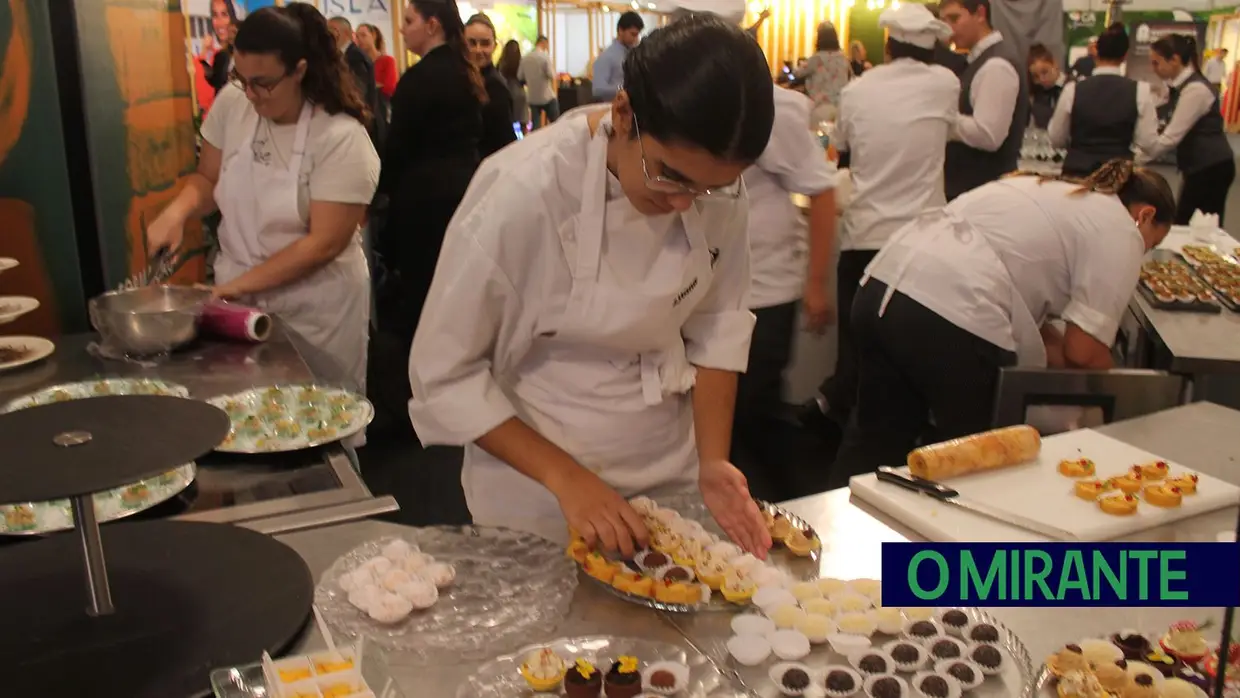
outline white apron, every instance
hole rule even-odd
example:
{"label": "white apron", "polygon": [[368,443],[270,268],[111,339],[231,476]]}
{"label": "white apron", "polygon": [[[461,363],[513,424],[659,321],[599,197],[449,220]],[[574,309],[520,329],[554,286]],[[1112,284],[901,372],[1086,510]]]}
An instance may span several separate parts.
{"label": "white apron", "polygon": [[[299,281],[240,300],[277,316],[303,339],[303,358],[315,374],[355,392],[365,393],[370,294],[369,274],[363,249],[356,234],[346,249],[334,261]],[[293,150],[287,169],[255,165],[251,146],[262,119],[239,148],[226,155],[214,196],[223,217],[219,232],[220,252],[215,263],[216,283],[229,282],[309,233],[309,223],[301,217],[298,206],[299,179],[313,108],[306,103],[299,117]],[[349,443],[360,446],[361,438]]]}
{"label": "white apron", "polygon": [[883,315],[891,298],[898,289],[899,282],[920,251],[934,249],[936,255],[958,256],[962,262],[962,273],[967,273],[972,264],[980,264],[999,272],[1000,278],[1006,279],[1010,293],[1009,311],[1018,367],[1046,368],[1047,357],[1038,322],[1024,301],[1006,266],[984,236],[967,221],[947,209],[933,209],[923,213],[916,220],[902,228],[889,240],[868,267],[860,283],[864,287],[889,252],[899,244],[912,250],[897,268],[889,283],[879,310],[879,317]]}
{"label": "white apron", "polygon": [[[521,419],[625,496],[685,491],[696,487],[698,464],[689,393],[696,376],[686,357],[680,328],[709,287],[712,273],[711,256],[695,207],[684,212],[676,226],[688,237],[688,250],[680,255],[663,250],[640,283],[622,286],[609,269],[603,254],[605,237],[651,233],[620,225],[622,217],[606,210],[606,138],[602,124],[590,144],[580,214],[567,232],[572,270],[573,282],[563,319],[554,336],[538,338],[511,378],[500,378]],[[567,527],[555,496],[541,485],[470,443],[465,450],[462,483],[474,523],[529,531],[556,541],[567,540]],[[611,207],[619,214],[624,201]]]}

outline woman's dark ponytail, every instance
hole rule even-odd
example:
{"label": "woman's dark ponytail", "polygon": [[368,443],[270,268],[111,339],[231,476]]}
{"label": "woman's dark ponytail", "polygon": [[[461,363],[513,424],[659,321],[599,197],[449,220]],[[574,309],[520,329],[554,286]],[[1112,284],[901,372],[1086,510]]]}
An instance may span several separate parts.
{"label": "woman's dark ponytail", "polygon": [[1173,191],[1164,177],[1155,171],[1136,165],[1131,159],[1117,158],[1106,162],[1088,176],[1081,178],[1064,175],[1044,175],[1028,172],[1015,172],[1007,176],[1037,176],[1040,182],[1061,181],[1079,185],[1074,194],[1084,194],[1090,192],[1117,196],[1126,207],[1136,204],[1145,204],[1155,207],[1154,222],[1164,225],[1171,225],[1175,214],[1176,202]]}
{"label": "woman's dark ponytail", "polygon": [[1151,44],[1150,48],[1165,60],[1169,60],[1172,56],[1178,56],[1183,65],[1192,67],[1201,73],[1200,57],[1195,36],[1180,34],[1170,34],[1162,37]]}
{"label": "woman's dark ponytail", "polygon": [[482,75],[471,59],[464,37],[464,24],[455,0],[410,0],[413,9],[425,19],[435,18],[440,24],[444,34],[444,41],[459,59],[471,84],[472,90],[479,103],[485,105],[490,101]]}
{"label": "woman's dark ponytail", "polygon": [[365,125],[369,124],[371,116],[323,15],[312,4],[293,2],[284,7],[265,7],[253,12],[241,23],[234,43],[238,52],[276,54],[288,73],[292,72],[301,60],[306,60],[306,70],[301,83],[303,97],[331,114],[346,113]]}

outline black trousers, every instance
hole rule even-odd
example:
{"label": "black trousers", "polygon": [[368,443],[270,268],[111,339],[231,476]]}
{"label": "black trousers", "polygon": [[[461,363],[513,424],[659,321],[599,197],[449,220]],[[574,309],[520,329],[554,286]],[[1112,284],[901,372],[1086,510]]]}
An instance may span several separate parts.
{"label": "black trousers", "polygon": [[783,375],[790,362],[798,315],[798,302],[789,303],[753,310],[757,319],[749,352],[748,369],[739,377],[733,440],[733,460],[750,481],[751,489],[756,497],[778,501],[791,497],[797,490],[797,477],[791,471],[790,460],[783,455],[779,426],[783,409]]}
{"label": "black trousers", "polygon": [[856,400],[858,385],[858,361],[851,316],[851,309],[866,268],[877,254],[878,250],[847,250],[840,253],[837,271],[838,342],[836,367],[834,373],[825,380],[820,388],[820,392],[826,400],[828,408],[828,416],[842,426],[847,423]]}
{"label": "black trousers", "polygon": [[962,329],[901,293],[895,293],[881,319],[878,314],[887,286],[872,278],[857,294],[852,310],[854,335],[860,355],[858,402],[847,427],[841,449],[831,474],[829,487],[846,486],[848,477],[873,471],[880,465],[903,466],[909,453],[928,432],[932,416],[934,425],[933,439],[946,440],[990,429],[999,369],[1016,364],[1016,355]]}
{"label": "black trousers", "polygon": [[1184,173],[1179,195],[1175,219],[1176,225],[1187,225],[1196,210],[1211,214],[1218,214],[1220,226],[1223,222],[1225,206],[1229,190],[1235,178],[1235,162],[1230,158],[1226,161],[1207,167],[1192,174]]}

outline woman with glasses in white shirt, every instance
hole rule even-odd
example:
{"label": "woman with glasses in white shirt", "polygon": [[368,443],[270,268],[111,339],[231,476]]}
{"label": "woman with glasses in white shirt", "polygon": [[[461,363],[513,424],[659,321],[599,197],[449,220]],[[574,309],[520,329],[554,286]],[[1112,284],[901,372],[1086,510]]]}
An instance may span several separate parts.
{"label": "woman with glasses in white shirt", "polygon": [[411,420],[423,443],[466,445],[462,483],[475,524],[500,525],[563,540],[570,526],[592,543],[630,555],[649,540],[641,518],[624,498],[698,489],[722,528],[747,551],[763,556],[771,541],[742,474],[728,462],[737,374],[745,369],[754,318],[746,306],[750,269],[742,172],[762,155],[771,133],[775,110],[768,68],[760,47],[740,29],[710,15],[692,15],[656,31],[629,53],[623,65],[623,88],[609,105],[582,108],[483,162],[450,225],[410,356]]}

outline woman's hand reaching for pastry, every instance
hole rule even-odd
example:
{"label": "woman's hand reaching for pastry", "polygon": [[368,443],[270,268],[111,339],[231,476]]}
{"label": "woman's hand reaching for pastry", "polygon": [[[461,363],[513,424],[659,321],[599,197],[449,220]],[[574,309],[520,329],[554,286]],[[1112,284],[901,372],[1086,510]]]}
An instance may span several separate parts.
{"label": "woman's hand reaching for pastry", "polygon": [[757,504],[750,494],[745,476],[733,465],[726,461],[703,462],[700,467],[699,483],[704,500],[712,515],[731,539],[746,551],[764,560],[772,544],[771,537]]}
{"label": "woman's hand reaching for pastry", "polygon": [[576,467],[549,487],[556,496],[570,528],[576,531],[592,549],[599,546],[608,551],[617,551],[627,559],[632,558],[636,552],[648,546],[649,535],[642,518],[622,496],[596,475],[583,467]]}

